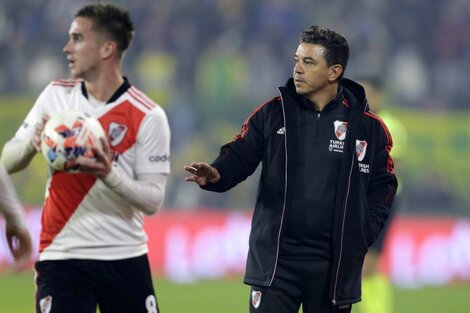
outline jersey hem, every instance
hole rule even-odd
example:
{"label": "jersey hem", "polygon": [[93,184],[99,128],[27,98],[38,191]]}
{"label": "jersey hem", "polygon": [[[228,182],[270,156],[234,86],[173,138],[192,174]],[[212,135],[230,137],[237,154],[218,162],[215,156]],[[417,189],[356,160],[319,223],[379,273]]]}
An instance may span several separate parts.
{"label": "jersey hem", "polygon": [[107,260],[115,260],[126,259],[140,256],[148,253],[148,247],[147,246],[135,249],[131,252],[124,252],[122,248],[115,249],[103,248],[99,248],[99,254],[96,254],[84,251],[82,252],[74,252],[52,251],[43,251],[39,256],[39,261],[54,260],[78,259]]}

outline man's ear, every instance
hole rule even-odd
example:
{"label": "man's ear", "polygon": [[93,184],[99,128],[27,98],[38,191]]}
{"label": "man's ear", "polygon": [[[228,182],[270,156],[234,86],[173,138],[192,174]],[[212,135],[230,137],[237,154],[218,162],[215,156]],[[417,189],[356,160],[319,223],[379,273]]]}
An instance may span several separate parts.
{"label": "man's ear", "polygon": [[101,50],[101,56],[103,59],[107,59],[111,57],[115,52],[116,54],[117,46],[116,42],[112,41],[107,41],[102,45]]}
{"label": "man's ear", "polygon": [[338,79],[341,75],[343,73],[343,69],[341,65],[340,64],[336,64],[329,67],[329,77],[328,77],[330,81],[334,81]]}

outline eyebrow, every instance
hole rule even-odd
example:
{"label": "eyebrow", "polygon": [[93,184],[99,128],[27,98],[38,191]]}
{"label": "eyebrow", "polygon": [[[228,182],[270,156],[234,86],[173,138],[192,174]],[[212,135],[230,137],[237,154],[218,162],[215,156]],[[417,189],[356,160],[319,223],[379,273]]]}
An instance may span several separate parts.
{"label": "eyebrow", "polygon": [[70,32],[69,35],[71,37],[83,37],[83,34],[80,32]]}
{"label": "eyebrow", "polygon": [[[301,57],[302,60],[308,60],[315,61],[315,58],[308,56],[304,57]],[[293,56],[298,59],[300,59],[300,57],[296,54]]]}

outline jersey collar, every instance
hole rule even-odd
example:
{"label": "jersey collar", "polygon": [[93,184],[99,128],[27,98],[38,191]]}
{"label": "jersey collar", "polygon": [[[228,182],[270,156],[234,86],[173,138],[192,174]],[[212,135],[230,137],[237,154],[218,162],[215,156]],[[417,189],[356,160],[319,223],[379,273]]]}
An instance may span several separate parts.
{"label": "jersey collar", "polygon": [[[111,97],[106,103],[108,104],[114,102],[131,87],[131,85],[128,81],[127,77],[123,77],[124,81]],[[82,81],[81,86],[81,90],[84,97],[88,99],[88,93],[85,86],[85,83],[86,82]]]}

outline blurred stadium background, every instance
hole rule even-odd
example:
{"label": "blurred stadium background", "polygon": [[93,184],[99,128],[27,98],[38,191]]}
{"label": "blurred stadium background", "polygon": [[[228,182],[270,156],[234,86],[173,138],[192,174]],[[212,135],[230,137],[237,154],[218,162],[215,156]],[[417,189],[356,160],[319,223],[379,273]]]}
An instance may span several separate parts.
{"label": "blurred stadium background", "polygon": [[[382,261],[382,269],[394,280],[397,312],[467,312],[470,305],[470,194],[470,168],[466,158],[470,153],[470,61],[470,0],[359,0],[355,1],[221,0],[134,0],[130,1],[112,1],[129,9],[136,26],[135,39],[124,60],[124,72],[131,82],[153,97],[168,113],[172,130],[172,174],[168,184],[165,206],[162,212],[148,219],[146,225],[150,238],[151,260],[156,276],[156,289],[165,312],[247,311],[248,289],[241,284],[252,207],[257,185],[256,175],[226,194],[207,193],[184,181],[183,165],[193,161],[213,161],[220,145],[231,139],[252,110],[267,99],[277,95],[276,87],[283,84],[292,73],[293,57],[302,30],[313,24],[323,25],[339,31],[349,40],[351,54],[346,76],[352,79],[377,75],[383,80],[386,96],[386,110],[402,123],[403,132],[399,139],[401,154],[397,169],[401,185],[397,219],[393,224]],[[62,50],[73,15],[85,0],[0,0],[0,145],[12,136],[41,90],[52,79],[68,77],[67,64]],[[32,312],[34,289],[31,271],[14,276],[9,267],[11,263],[3,239],[0,245],[0,312]],[[36,157],[29,169],[12,176],[22,200],[28,209],[28,221],[34,234],[38,235],[40,210],[47,173],[42,157]],[[0,226],[3,236],[3,220]]]}

